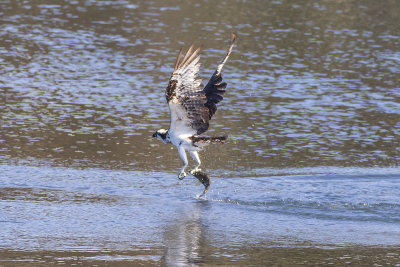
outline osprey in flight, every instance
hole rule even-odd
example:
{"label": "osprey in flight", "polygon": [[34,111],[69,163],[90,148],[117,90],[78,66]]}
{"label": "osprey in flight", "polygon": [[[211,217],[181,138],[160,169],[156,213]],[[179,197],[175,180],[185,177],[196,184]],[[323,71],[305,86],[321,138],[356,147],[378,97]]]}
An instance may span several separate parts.
{"label": "osprey in flight", "polygon": [[180,51],[172,74],[165,92],[166,99],[170,110],[170,126],[168,130],[160,129],[152,135],[165,143],[171,143],[177,147],[180,156],[183,162],[183,165],[177,178],[182,179],[186,176],[185,170],[188,164],[186,151],[188,151],[197,164],[196,168],[190,172],[202,182],[206,188],[204,194],[209,186],[209,180],[207,175],[199,170],[201,162],[198,153],[203,147],[211,143],[222,143],[226,140],[226,136],[215,137],[199,136],[208,130],[209,126],[209,121],[215,113],[217,109],[216,104],[223,99],[222,95],[225,93],[226,83],[222,81],[221,71],[231,53],[236,40],[236,35],[232,33],[232,42],[228,50],[226,55],[204,88],[202,89],[201,80],[198,76],[198,72],[200,67],[199,58],[200,47],[194,51],[194,45],[192,45],[182,59],[182,48]]}

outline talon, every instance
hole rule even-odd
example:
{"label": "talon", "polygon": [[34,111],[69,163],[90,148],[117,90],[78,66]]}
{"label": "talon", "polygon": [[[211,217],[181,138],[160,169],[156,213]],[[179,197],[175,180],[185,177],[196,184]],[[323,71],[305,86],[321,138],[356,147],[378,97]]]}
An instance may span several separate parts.
{"label": "talon", "polygon": [[186,174],[185,172],[181,172],[178,176],[179,179],[181,180],[185,178]]}

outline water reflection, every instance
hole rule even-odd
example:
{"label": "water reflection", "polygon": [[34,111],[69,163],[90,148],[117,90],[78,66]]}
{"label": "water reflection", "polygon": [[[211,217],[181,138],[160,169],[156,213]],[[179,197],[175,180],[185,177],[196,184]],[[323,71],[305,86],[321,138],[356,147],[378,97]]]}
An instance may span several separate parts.
{"label": "water reflection", "polygon": [[167,230],[164,235],[165,251],[165,262],[167,266],[197,266],[202,263],[202,261],[204,250],[202,249],[205,244],[205,236],[204,232],[206,229],[202,222],[202,217],[207,208],[207,201],[201,201],[195,203],[189,207],[185,207],[181,212],[180,216],[173,221],[167,228]]}

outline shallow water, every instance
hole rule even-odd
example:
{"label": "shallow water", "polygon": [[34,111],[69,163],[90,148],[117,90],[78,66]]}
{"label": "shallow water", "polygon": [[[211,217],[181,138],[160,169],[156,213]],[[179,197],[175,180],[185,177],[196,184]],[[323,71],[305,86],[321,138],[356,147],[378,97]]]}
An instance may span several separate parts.
{"label": "shallow water", "polygon": [[[213,264],[238,265],[352,264],[399,263],[400,217],[400,66],[400,7],[397,1],[275,1],[193,2],[145,1],[14,1],[2,0],[0,4],[0,121],[0,259],[7,265],[64,263],[71,264],[123,264],[127,262],[154,265],[209,265]],[[228,84],[227,93],[211,123],[209,135],[230,135],[227,144],[207,148],[201,155],[203,167],[212,178],[211,187],[205,198],[198,197],[203,189],[192,176],[181,182],[176,177],[181,164],[176,149],[150,138],[158,128],[168,128],[169,115],[163,94],[179,48],[194,42],[203,46],[201,76],[206,82],[228,46],[231,32],[238,33],[238,43],[224,70],[223,78]]]}
{"label": "shallow water", "polygon": [[[4,177],[0,184],[0,220],[2,227],[0,234],[0,255],[7,262],[16,255],[24,262],[43,260],[41,254],[50,254],[45,262],[55,261],[88,262],[98,261],[133,262],[145,261],[150,264],[186,265],[192,262],[211,264],[215,262],[248,262],[250,257],[261,249],[267,251],[280,247],[287,250],[301,249],[309,253],[317,251],[323,255],[326,248],[339,255],[350,248],[350,254],[361,248],[366,254],[371,246],[389,253],[396,253],[400,238],[400,198],[398,192],[400,182],[399,169],[330,169],[288,170],[295,174],[273,173],[264,169],[265,176],[232,178],[226,178],[229,174],[213,179],[211,188],[205,197],[199,197],[203,185],[196,186],[195,178],[179,181],[171,173],[47,167],[12,166],[1,165]],[[392,259],[385,257],[381,260],[394,263],[399,260],[399,253]],[[259,256],[259,261],[252,259],[256,265],[272,258]],[[288,264],[297,260],[289,256]],[[339,170],[348,170],[342,174],[334,173]]]}

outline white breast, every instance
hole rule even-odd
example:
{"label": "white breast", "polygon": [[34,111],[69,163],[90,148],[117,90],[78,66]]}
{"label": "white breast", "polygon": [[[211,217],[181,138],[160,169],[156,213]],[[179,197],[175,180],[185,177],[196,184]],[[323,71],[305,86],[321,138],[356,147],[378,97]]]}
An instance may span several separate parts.
{"label": "white breast", "polygon": [[187,146],[188,145],[192,146],[192,143],[190,139],[188,138],[193,135],[192,134],[188,134],[180,133],[180,134],[175,131],[171,129],[168,131],[170,142],[177,147],[181,145]]}

